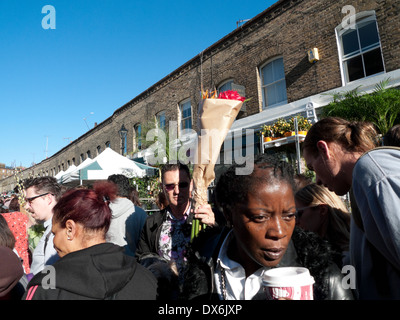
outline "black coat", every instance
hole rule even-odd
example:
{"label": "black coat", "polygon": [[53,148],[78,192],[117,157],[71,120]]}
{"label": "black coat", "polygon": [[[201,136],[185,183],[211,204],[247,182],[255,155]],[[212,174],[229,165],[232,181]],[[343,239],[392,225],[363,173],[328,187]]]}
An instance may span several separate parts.
{"label": "black coat", "polygon": [[161,227],[167,216],[165,208],[163,210],[154,213],[147,218],[142,230],[141,234],[140,239],[137,246],[135,256],[139,262],[145,257],[150,255],[148,254],[156,254],[158,250],[159,236],[161,231]]}
{"label": "black coat", "polygon": [[[333,260],[335,256],[328,243],[313,233],[305,231],[296,227],[293,233],[291,241],[286,252],[278,267],[299,266],[308,268],[315,281],[314,288],[314,300],[353,300],[353,295],[351,289],[344,289],[342,285],[343,276],[340,270]],[[182,297],[189,299],[218,299],[214,285],[214,270],[220,248],[229,230],[225,228],[216,233],[216,229],[208,228],[194,242],[190,250],[188,267],[185,276],[185,285],[183,290]]]}
{"label": "black coat", "polygon": [[29,283],[23,299],[34,300],[140,300],[155,300],[157,296],[157,289],[156,280],[152,273],[136,262],[134,258],[123,254],[123,248],[111,243],[102,243],[85,249],[69,253],[54,264],[55,288],[46,288],[46,286],[51,285],[51,268],[49,273],[37,273]]}

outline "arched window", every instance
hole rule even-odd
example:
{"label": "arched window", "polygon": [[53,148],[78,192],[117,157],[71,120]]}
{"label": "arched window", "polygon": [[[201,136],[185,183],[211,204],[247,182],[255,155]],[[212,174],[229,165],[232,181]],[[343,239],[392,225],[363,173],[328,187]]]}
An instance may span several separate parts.
{"label": "arched window", "polygon": [[133,149],[137,151],[143,150],[142,149],[142,129],[141,124],[136,124],[134,127],[134,137],[133,142],[134,144]]}
{"label": "arched window", "polygon": [[165,111],[160,111],[162,112],[157,113],[156,117],[157,123],[157,125],[159,129],[164,130],[166,129],[166,116]]}
{"label": "arched window", "polygon": [[285,75],[284,69],[283,58],[281,57],[273,60],[267,63],[260,68],[260,74],[262,91],[263,101],[263,108],[278,106],[287,103],[287,97]]}
{"label": "arched window", "polygon": [[180,125],[180,129],[181,131],[185,129],[191,129],[192,127],[192,112],[191,101],[190,99],[186,99],[179,104],[179,113]]}
{"label": "arched window", "polygon": [[232,81],[232,79],[228,79],[230,80],[227,80],[223,82],[218,86],[217,91],[218,94],[225,91],[232,90],[233,79]]}

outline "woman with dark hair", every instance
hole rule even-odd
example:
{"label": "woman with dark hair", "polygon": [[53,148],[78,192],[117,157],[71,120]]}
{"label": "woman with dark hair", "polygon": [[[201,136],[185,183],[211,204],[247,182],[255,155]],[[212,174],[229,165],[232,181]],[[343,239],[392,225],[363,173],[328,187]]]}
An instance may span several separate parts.
{"label": "woman with dark hair", "polygon": [[[343,276],[335,263],[328,244],[312,233],[308,233],[296,227],[296,209],[294,197],[294,188],[293,169],[288,163],[264,154],[255,159],[254,170],[250,175],[237,175],[237,165],[231,166],[219,179],[216,189],[216,199],[224,214],[230,228],[216,235],[212,235],[213,230],[209,228],[193,242],[193,251],[198,253],[191,255],[191,266],[199,266],[186,270],[186,282],[191,283],[186,288],[186,296],[207,298],[210,293],[217,294],[220,300],[243,300],[266,299],[262,284],[263,273],[272,268],[294,266],[307,267],[315,280],[314,291],[314,298],[320,300],[333,300],[352,299],[351,291],[342,287]],[[208,288],[200,285],[206,281],[199,281],[201,273],[208,278]],[[197,262],[206,261],[203,265],[196,263],[196,257],[202,257]],[[214,287],[214,292],[209,291]],[[206,268],[212,266],[211,270]]]}
{"label": "woman with dark hair", "polygon": [[[59,300],[83,299],[88,300],[152,300],[156,298],[156,281],[152,273],[137,263],[135,259],[124,254],[122,248],[111,243],[106,243],[105,236],[110,225],[111,217],[111,211],[109,205],[116,197],[117,189],[114,183],[108,182],[97,182],[92,189],[81,189],[71,190],[65,193],[54,208],[52,231],[54,235],[54,245],[61,259],[50,267],[47,272],[37,274],[30,282],[24,298],[28,300],[42,300],[46,299]],[[53,283],[55,287],[50,290],[43,287],[43,283],[48,284],[50,276],[55,276]]]}

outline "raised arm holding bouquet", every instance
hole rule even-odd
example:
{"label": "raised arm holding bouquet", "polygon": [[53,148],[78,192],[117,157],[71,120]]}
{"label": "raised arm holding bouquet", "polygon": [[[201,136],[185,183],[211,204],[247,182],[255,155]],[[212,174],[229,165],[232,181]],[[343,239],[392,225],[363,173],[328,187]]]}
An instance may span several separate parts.
{"label": "raised arm holding bouquet", "polygon": [[[208,92],[202,93],[203,99],[199,108],[199,126],[200,132],[198,138],[198,143],[193,173],[194,192],[193,194],[194,208],[198,208],[208,204],[208,198],[207,193],[208,187],[215,177],[214,168],[219,155],[222,144],[224,140],[243,104],[245,98],[240,96],[236,91],[229,90],[221,93],[216,99],[214,94],[209,97]],[[194,219],[192,226],[192,238],[196,236],[199,231],[202,228],[198,219]]]}

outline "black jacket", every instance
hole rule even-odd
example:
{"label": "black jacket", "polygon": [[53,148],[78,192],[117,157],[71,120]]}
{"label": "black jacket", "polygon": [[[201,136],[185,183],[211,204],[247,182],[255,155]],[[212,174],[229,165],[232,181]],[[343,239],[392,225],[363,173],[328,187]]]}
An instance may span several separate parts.
{"label": "black jacket", "polygon": [[38,273],[29,283],[23,299],[36,300],[105,300],[109,299],[122,300],[156,300],[157,292],[156,280],[152,273],[136,262],[134,258],[123,254],[123,248],[111,243],[103,243],[81,250],[70,253],[58,261],[53,265],[55,277],[55,289],[45,287],[52,284],[51,276],[52,271],[43,273]]}
{"label": "black jacket", "polygon": [[144,256],[150,255],[148,254],[152,253],[157,253],[159,240],[158,241],[161,230],[162,223],[166,220],[167,215],[165,209],[154,213],[147,218],[141,233],[140,239],[137,246],[135,255],[139,262]]}
{"label": "black jacket", "polygon": [[[141,264],[146,265],[145,259],[152,258],[159,258],[158,252],[159,244],[159,239],[161,231],[161,225],[165,222],[167,218],[167,214],[166,209],[160,211],[153,214],[147,218],[141,233],[141,237],[137,246],[135,256]],[[185,223],[183,231],[189,236],[191,231],[192,225],[192,217],[190,214]]]}
{"label": "black jacket", "polygon": [[[334,255],[328,243],[313,233],[304,231],[296,226],[292,238],[287,250],[278,267],[296,266],[300,266],[308,268],[315,281],[314,288],[314,300],[353,300],[353,295],[351,289],[344,289],[342,285],[343,276],[340,270],[333,260]],[[183,290],[182,297],[189,299],[218,299],[214,285],[214,279],[213,274],[220,248],[229,230],[226,228],[215,233],[216,229],[210,228],[202,233],[194,242],[190,250],[188,265],[185,276],[185,285]]]}

